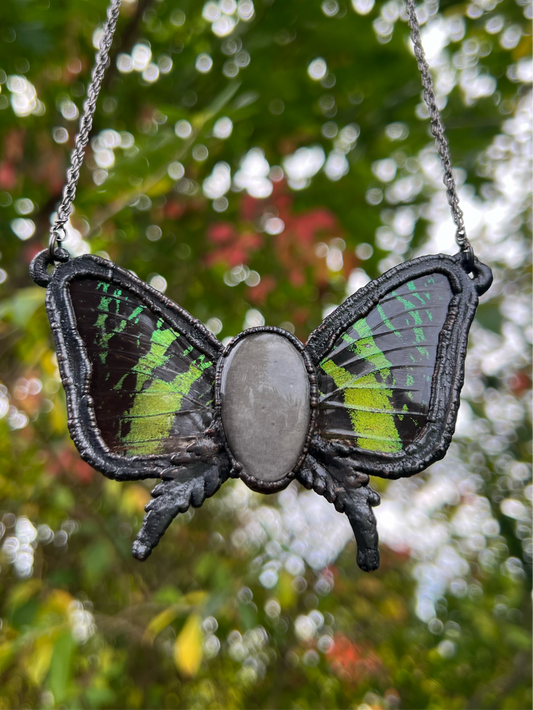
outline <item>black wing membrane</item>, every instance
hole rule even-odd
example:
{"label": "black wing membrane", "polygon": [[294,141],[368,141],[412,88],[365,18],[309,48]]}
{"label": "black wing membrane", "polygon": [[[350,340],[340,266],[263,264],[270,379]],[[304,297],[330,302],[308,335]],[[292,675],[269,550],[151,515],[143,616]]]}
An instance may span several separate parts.
{"label": "black wing membrane", "polygon": [[187,448],[196,448],[214,421],[214,386],[216,363],[223,347],[202,324],[161,294],[148,286],[131,274],[108,261],[88,254],[56,267],[47,290],[47,308],[58,350],[58,361],[66,391],[71,435],[85,460],[109,477],[123,479],[158,477],[164,472],[187,462]]}
{"label": "black wing membrane", "polygon": [[319,395],[317,432],[313,444],[313,454],[323,459],[332,455],[348,457],[355,470],[384,477],[396,478],[414,474],[445,454],[454,431],[460,392],[463,382],[468,333],[480,295],[489,287],[492,277],[488,268],[476,261],[472,279],[463,268],[460,255],[453,257],[438,255],[414,260],[396,267],[349,298],[311,335],[306,348],[317,370]]}
{"label": "black wing membrane", "polygon": [[85,344],[92,367],[91,391],[98,428],[110,451],[126,457],[173,452],[184,441],[201,433],[211,425],[213,416],[212,401],[214,374],[213,360],[191,345],[189,340],[163,318],[157,316],[130,291],[107,282],[84,278],[70,283],[70,294],[80,335]]}

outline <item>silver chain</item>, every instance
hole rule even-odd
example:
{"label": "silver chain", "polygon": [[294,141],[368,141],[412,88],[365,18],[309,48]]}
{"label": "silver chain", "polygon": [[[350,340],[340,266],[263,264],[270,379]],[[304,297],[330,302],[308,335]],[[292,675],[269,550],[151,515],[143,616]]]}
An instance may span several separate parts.
{"label": "silver chain", "polygon": [[442,120],[437,104],[432,78],[421,41],[420,28],[416,12],[415,0],[405,0],[411,37],[424,91],[423,96],[428,109],[431,125],[431,129],[444,171],[443,181],[446,188],[448,202],[450,206],[454,222],[456,226],[456,242],[462,251],[467,253],[470,261],[473,259],[473,250],[467,238],[462,211],[460,207],[455,180],[452,170],[451,158]]}
{"label": "silver chain", "polygon": [[103,80],[109,61],[109,52],[111,47],[120,9],[121,0],[111,0],[107,13],[107,18],[87,92],[87,97],[84,103],[79,132],[75,140],[75,145],[71,155],[71,164],[67,173],[67,180],[63,192],[61,202],[57,211],[57,216],[51,228],[49,246],[50,260],[54,259],[56,248],[60,246],[66,235],[65,226],[72,212],[75,197],[81,169],[93,122],[96,104]]}
{"label": "silver chain", "polygon": [[[49,245],[50,261],[54,260],[57,249],[66,236],[65,226],[72,212],[77,186],[92,125],[97,100],[109,61],[109,54],[118,18],[121,0],[111,0],[107,13],[107,18],[88,89],[80,123],[80,127],[71,156],[71,164],[67,173],[67,179],[55,221],[51,228]],[[455,180],[452,171],[451,159],[442,121],[436,100],[432,79],[421,41],[419,23],[416,13],[415,0],[405,0],[415,55],[422,80],[424,99],[428,108],[432,132],[443,167],[447,197],[456,227],[456,241],[461,250],[467,254],[471,263],[473,256],[473,250],[466,236],[462,210],[460,209]]]}

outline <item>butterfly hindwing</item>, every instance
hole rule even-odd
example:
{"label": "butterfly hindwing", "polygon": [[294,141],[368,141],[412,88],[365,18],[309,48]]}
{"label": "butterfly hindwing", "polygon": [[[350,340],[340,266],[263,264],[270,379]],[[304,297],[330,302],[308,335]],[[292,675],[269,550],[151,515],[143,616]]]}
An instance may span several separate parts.
{"label": "butterfly hindwing", "polygon": [[478,302],[478,294],[487,288],[487,273],[480,271],[477,278],[471,279],[456,258],[441,255],[413,260],[393,269],[348,299],[313,333],[306,347],[316,366],[319,392],[317,436],[324,450],[336,451],[356,462],[359,471],[389,477],[411,475],[444,455],[454,430],[460,389],[462,385],[468,331]]}
{"label": "butterfly hindwing", "polygon": [[60,367],[67,393],[71,433],[83,456],[95,467],[107,475],[118,478],[139,478],[158,475],[172,464],[183,450],[200,438],[212,425],[214,417],[214,384],[216,365],[222,346],[207,329],[168,299],[129,273],[108,261],[89,255],[57,267],[48,289],[47,306],[57,342]]}
{"label": "butterfly hindwing", "polygon": [[435,367],[440,332],[446,318],[452,294],[448,279],[442,274],[431,274],[425,277],[411,280],[388,293],[371,309],[366,317],[360,318],[340,335],[331,352],[319,363],[319,406],[318,429],[322,437],[347,440],[359,449],[380,452],[399,452],[415,439],[427,423],[433,374]]}

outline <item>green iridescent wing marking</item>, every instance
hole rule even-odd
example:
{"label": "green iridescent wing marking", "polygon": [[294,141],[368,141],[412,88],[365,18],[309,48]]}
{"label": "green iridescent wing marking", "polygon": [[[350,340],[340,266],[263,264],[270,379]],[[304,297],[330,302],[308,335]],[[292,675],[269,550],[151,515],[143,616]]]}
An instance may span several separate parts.
{"label": "green iridescent wing marking", "polygon": [[71,282],[70,289],[78,328],[92,366],[90,389],[100,434],[111,452],[125,456],[163,454],[177,450],[181,444],[203,433],[213,420],[213,393],[215,365],[210,358],[193,347],[186,337],[157,315],[133,293],[104,281],[83,279]]}
{"label": "green iridescent wing marking", "polygon": [[426,424],[430,403],[432,379],[435,368],[439,336],[447,315],[452,293],[447,277],[439,273],[409,281],[385,295],[367,315],[353,323],[336,341],[333,348],[319,364],[319,406],[318,429],[323,438],[341,439],[360,449],[380,453],[400,452],[421,434]]}

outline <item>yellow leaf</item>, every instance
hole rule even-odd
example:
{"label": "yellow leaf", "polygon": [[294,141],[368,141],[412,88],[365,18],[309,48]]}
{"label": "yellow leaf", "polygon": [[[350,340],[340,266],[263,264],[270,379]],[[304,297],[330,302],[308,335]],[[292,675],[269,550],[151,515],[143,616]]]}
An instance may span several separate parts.
{"label": "yellow leaf", "polygon": [[143,638],[143,640],[152,642],[157,635],[171,623],[175,620],[180,611],[179,605],[174,605],[169,607],[154,617],[147,626]]}
{"label": "yellow leaf", "polygon": [[280,576],[278,586],[279,594],[278,594],[281,607],[285,610],[292,608],[295,604],[298,597],[293,585],[293,577],[283,569]]}
{"label": "yellow leaf", "polygon": [[9,665],[14,655],[15,648],[13,643],[8,642],[0,644],[0,673]]}
{"label": "yellow leaf", "polygon": [[32,598],[40,589],[41,585],[41,581],[37,579],[31,579],[29,580],[15,585],[11,590],[8,598],[7,605],[10,610],[15,610],[22,606]]}
{"label": "yellow leaf", "polygon": [[43,608],[47,612],[65,615],[68,613],[71,604],[74,599],[69,593],[64,590],[58,589],[53,589],[47,598]]}
{"label": "yellow leaf", "polygon": [[113,480],[106,479],[103,483],[104,488],[106,497],[111,501],[118,502],[120,499],[124,491],[124,487],[120,482]]}
{"label": "yellow leaf", "polygon": [[514,61],[518,61],[522,57],[531,55],[532,47],[532,40],[531,36],[525,35],[515,49],[513,50],[512,55]]}
{"label": "yellow leaf", "polygon": [[49,669],[54,647],[54,643],[50,637],[43,636],[35,641],[34,648],[26,666],[26,671],[29,678],[36,686],[40,686],[46,675]]}
{"label": "yellow leaf", "polygon": [[383,616],[388,617],[397,621],[401,621],[405,619],[408,613],[406,606],[404,604],[402,599],[398,597],[387,597],[380,605],[380,611]]}
{"label": "yellow leaf", "polygon": [[196,606],[202,604],[206,599],[208,595],[206,591],[194,591],[190,592],[184,596],[184,600],[191,606]]}
{"label": "yellow leaf", "polygon": [[129,690],[127,696],[127,700],[126,700],[128,708],[141,708],[143,705],[144,694],[142,689],[133,687]]}
{"label": "yellow leaf", "polygon": [[174,650],[174,660],[179,671],[186,676],[195,676],[201,663],[203,655],[203,634],[201,626],[201,617],[197,614],[191,614],[188,618],[175,643]]}
{"label": "yellow leaf", "polygon": [[63,401],[58,402],[47,416],[47,421],[51,424],[53,432],[59,434],[63,435],[67,427],[67,420],[66,409],[64,405],[64,394],[58,393],[59,398]]}
{"label": "yellow leaf", "polygon": [[124,491],[122,496],[121,507],[124,512],[131,515],[138,513],[143,513],[146,505],[151,499],[149,491],[141,485],[135,484],[127,487]]}
{"label": "yellow leaf", "polygon": [[166,177],[161,179],[147,190],[146,193],[150,196],[155,196],[168,193],[173,185],[173,181]]}

